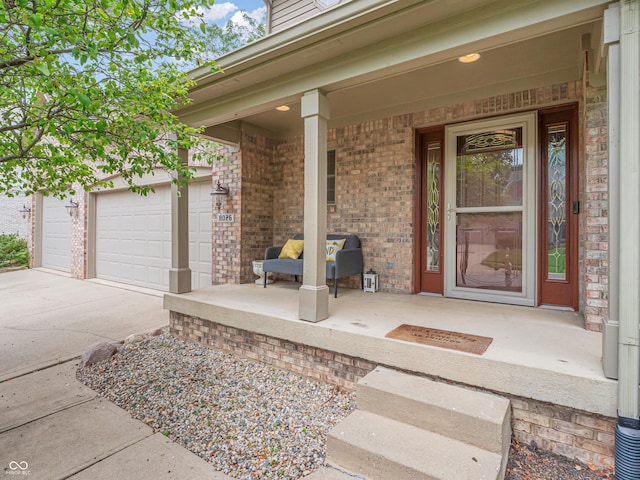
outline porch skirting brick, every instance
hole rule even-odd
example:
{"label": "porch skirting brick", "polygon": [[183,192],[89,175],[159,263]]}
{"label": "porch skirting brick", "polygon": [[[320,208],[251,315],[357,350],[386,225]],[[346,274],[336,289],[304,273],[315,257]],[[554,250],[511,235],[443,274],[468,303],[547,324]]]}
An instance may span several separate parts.
{"label": "porch skirting brick", "polygon": [[374,369],[377,364],[361,359],[300,344],[239,329],[171,311],[170,316],[170,333],[176,337],[204,344],[225,352],[229,352],[308,377],[321,382],[338,385],[348,390],[354,390],[358,381]]}
{"label": "porch skirting brick", "polygon": [[[199,343],[302,375],[318,381],[338,385],[348,390],[354,390],[358,381],[378,365],[363,358],[356,358],[340,353],[325,350],[220,324],[200,318],[170,311],[170,333],[178,338]],[[614,465],[614,430],[616,419],[529,399],[507,395],[503,392],[492,392],[509,398],[511,402],[511,419],[513,435],[518,442],[554,452],[559,455],[586,463],[592,463],[601,469]]]}

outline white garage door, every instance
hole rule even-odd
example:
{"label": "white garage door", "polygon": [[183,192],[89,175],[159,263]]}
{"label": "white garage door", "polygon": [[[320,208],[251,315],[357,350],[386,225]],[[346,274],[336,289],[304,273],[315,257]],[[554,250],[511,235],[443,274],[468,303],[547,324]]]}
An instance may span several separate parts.
{"label": "white garage door", "polygon": [[190,232],[189,243],[189,252],[190,268],[192,271],[192,289],[204,288],[212,284],[211,274],[212,262],[212,201],[211,192],[212,188],[210,178],[209,181],[190,185],[189,194],[189,228]]}
{"label": "white garage door", "polygon": [[[169,186],[155,187],[155,194],[151,193],[146,197],[127,191],[98,194],[96,200],[96,277],[104,279],[167,291],[169,287],[169,271],[171,267],[171,190]],[[201,186],[197,184],[190,187],[189,203],[190,217],[190,267],[192,271],[192,289],[211,284],[211,184],[206,182]],[[208,261],[202,254],[208,250]]]}
{"label": "white garage door", "polygon": [[50,196],[48,197],[43,197],[42,218],[42,258],[41,263],[43,267],[67,272],[71,272],[71,228],[72,224],[71,219],[64,205],[69,201],[61,200]]}

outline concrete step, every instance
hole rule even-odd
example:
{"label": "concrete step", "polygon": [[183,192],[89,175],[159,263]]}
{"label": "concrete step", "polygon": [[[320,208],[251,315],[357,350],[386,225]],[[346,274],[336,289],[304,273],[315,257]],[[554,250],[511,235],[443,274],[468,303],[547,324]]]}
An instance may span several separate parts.
{"label": "concrete step", "polygon": [[366,478],[361,476],[348,473],[333,467],[324,467],[305,477],[304,476],[304,480],[367,480]]}
{"label": "concrete step", "polygon": [[506,456],[509,448],[511,433],[509,400],[499,396],[455,386],[381,367],[377,368],[358,382],[357,389],[357,409],[366,411],[404,423],[499,454]]}
{"label": "concrete step", "polygon": [[409,480],[495,480],[503,478],[504,473],[500,455],[447,437],[368,412],[357,410],[330,431],[327,441],[327,460],[331,465],[356,475],[360,475],[372,480],[378,479]]}

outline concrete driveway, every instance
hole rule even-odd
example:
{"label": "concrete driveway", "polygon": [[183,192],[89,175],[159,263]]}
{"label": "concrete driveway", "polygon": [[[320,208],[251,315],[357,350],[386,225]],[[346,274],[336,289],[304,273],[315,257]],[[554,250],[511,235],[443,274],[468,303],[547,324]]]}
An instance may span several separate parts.
{"label": "concrete driveway", "polygon": [[39,270],[21,270],[0,274],[0,381],[54,365],[79,356],[88,345],[100,340],[119,341],[131,334],[169,324],[168,312],[163,310],[161,292],[151,295],[76,279]]}
{"label": "concrete driveway", "polygon": [[90,480],[133,478],[142,480],[196,478],[217,480],[230,478],[217,472],[206,462],[130,416],[127,412],[105,400],[76,380],[77,358],[88,345],[100,340],[121,341],[128,335],[168,325],[168,312],[162,309],[162,297],[66,277],[39,270],[23,270],[0,274],[0,466],[6,475],[29,475],[35,479],[59,479]]}

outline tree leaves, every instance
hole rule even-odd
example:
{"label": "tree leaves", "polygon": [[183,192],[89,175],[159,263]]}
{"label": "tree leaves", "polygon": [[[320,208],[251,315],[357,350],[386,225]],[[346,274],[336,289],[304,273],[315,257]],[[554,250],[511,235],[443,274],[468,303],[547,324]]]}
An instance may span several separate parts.
{"label": "tree leaves", "polygon": [[135,179],[159,167],[178,172],[177,178],[188,177],[193,173],[179,161],[177,147],[193,149],[195,159],[214,161],[217,157],[200,135],[201,130],[184,125],[170,112],[180,105],[189,104],[188,91],[193,84],[177,66],[175,59],[184,59],[205,48],[202,40],[195,37],[190,28],[182,25],[176,12],[188,11],[195,15],[212,2],[208,0],[173,0],[170,5],[163,0],[16,0],[0,3],[0,96],[0,192],[16,189],[29,193],[42,189],[61,194],[74,183],[85,189],[109,185],[109,176],[120,173],[133,190],[144,191],[143,187],[135,187]]}
{"label": "tree leaves", "polygon": [[35,63],[35,68],[44,75],[47,76],[51,75],[50,74],[50,71],[48,65],[45,63],[37,63],[36,65]]}

